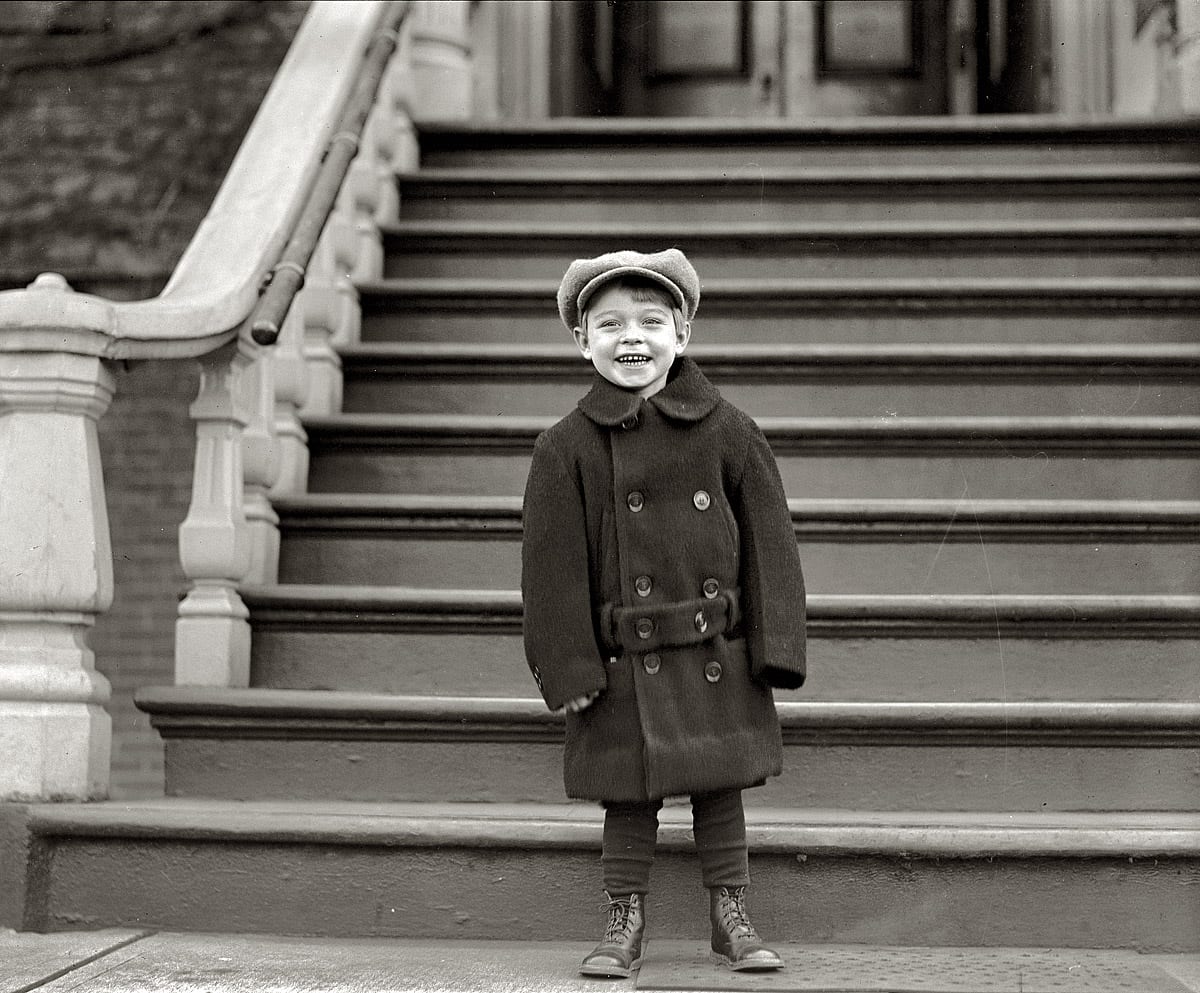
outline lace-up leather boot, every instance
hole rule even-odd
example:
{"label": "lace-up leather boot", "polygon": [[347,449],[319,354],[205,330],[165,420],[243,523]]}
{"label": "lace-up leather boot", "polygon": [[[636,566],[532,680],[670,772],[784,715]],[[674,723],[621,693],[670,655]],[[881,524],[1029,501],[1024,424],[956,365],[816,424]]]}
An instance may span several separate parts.
{"label": "lace-up leather boot", "polygon": [[582,962],[580,971],[583,975],[622,978],[626,978],[641,964],[643,953],[644,913],[643,894],[634,893],[626,897],[612,898],[606,891],[607,907],[610,918],[602,941]]}
{"label": "lace-up leather boot", "polygon": [[719,887],[710,889],[711,946],[714,952],[723,957],[731,969],[738,971],[773,970],[782,968],[784,964],[780,956],[763,942],[748,918],[745,906],[745,886]]}

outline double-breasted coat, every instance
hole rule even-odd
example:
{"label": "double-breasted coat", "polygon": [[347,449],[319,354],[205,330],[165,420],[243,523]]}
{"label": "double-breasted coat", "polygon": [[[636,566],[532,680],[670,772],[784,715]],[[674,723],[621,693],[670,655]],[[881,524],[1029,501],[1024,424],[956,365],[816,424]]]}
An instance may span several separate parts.
{"label": "double-breasted coat", "polygon": [[771,687],[798,687],[805,675],[805,590],[795,537],[776,463],[765,438],[751,418],[723,399],[690,358],[675,361],[665,388],[646,400],[599,377],[575,410],[537,438],[525,494],[522,578],[525,655],[545,701],[552,711],[583,695],[600,692],[593,705],[567,718],[563,776],[568,796],[605,801],[650,799],[756,785],[782,770],[782,743]]}

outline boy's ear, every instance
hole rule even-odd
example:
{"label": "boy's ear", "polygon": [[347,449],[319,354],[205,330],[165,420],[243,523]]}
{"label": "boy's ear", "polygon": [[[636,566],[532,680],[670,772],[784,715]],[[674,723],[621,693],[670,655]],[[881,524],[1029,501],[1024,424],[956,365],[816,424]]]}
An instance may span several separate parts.
{"label": "boy's ear", "polygon": [[690,322],[684,320],[676,321],[676,354],[681,354],[685,349],[690,340],[691,330]]}
{"label": "boy's ear", "polygon": [[585,358],[590,359],[590,349],[587,332],[584,328],[577,326],[572,331],[574,339],[580,351]]}

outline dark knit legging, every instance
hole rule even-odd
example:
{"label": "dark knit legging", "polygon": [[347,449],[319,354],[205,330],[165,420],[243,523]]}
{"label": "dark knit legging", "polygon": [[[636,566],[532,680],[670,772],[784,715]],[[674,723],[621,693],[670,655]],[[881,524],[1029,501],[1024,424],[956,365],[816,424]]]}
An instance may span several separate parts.
{"label": "dark knit legging", "polygon": [[[706,888],[749,885],[749,873],[744,813],[741,790],[692,795],[693,831],[701,867],[702,881]],[[658,828],[658,813],[662,806],[660,801],[606,803],[602,858],[604,889],[613,897],[647,893]]]}

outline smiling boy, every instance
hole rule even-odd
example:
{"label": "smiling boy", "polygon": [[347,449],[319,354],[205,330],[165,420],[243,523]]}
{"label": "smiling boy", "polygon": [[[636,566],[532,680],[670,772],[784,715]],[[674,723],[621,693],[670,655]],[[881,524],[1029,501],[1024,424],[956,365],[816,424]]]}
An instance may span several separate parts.
{"label": "smiling boy", "polygon": [[768,444],[753,420],[725,400],[685,354],[700,293],[698,275],[681,252],[671,249],[649,255],[625,250],[571,263],[558,292],[559,314],[597,375],[578,407],[537,439],[525,494],[522,585],[526,658],[548,708],[567,713],[563,779],[569,797],[601,801],[605,809],[601,863],[609,917],[603,940],[580,966],[587,975],[626,976],[641,962],[646,894],[663,798],[689,796],[703,883],[709,889],[712,948],[733,969],[778,969],[783,960],[759,938],[747,915],[744,898],[749,875],[742,791],[781,773],[781,733],[770,688],[801,686],[805,671],[805,592],[795,538],[779,474]]}
{"label": "smiling boy", "polygon": [[578,326],[573,331],[579,349],[605,380],[646,399],[661,390],[677,355],[682,353],[690,337],[690,323],[681,319],[676,323],[674,302],[662,286],[645,277],[626,274],[604,284],[585,300],[587,329]]}

